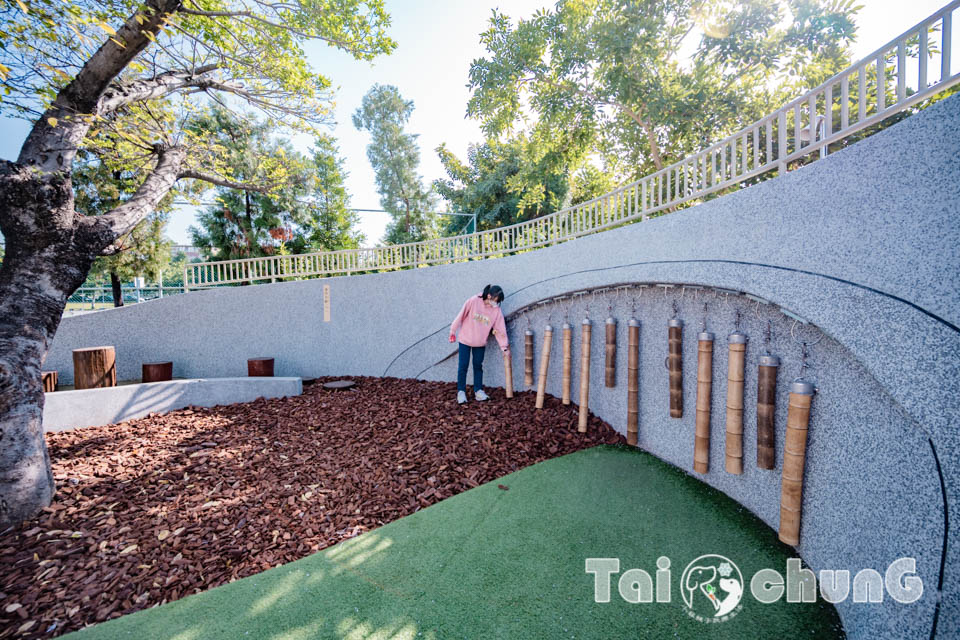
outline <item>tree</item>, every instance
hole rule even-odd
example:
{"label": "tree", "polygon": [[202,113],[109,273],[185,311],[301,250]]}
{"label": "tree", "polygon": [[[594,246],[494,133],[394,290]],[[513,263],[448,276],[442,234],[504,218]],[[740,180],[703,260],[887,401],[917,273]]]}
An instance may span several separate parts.
{"label": "tree", "polygon": [[395,244],[419,241],[437,236],[434,195],[423,186],[421,178],[417,173],[420,157],[415,135],[403,132],[414,108],[413,101],[404,100],[395,86],[375,84],[364,97],[361,106],[353,114],[353,123],[358,130],[365,130],[371,135],[371,141],[367,148],[367,156],[374,170],[382,207],[394,218],[387,228],[386,241]]}
{"label": "tree", "polygon": [[194,244],[204,250],[209,259],[226,260],[274,255],[282,250],[288,253],[356,248],[362,236],[352,229],[358,221],[356,213],[349,210],[349,199],[344,184],[345,174],[333,139],[326,135],[319,136],[310,156],[305,156],[293,150],[288,142],[277,138],[269,123],[239,118],[224,109],[216,109],[197,126],[205,129],[223,145],[235,174],[248,182],[255,182],[272,173],[275,165],[282,165],[287,177],[283,184],[268,194],[218,187],[217,202],[198,214],[199,227],[190,227]]}
{"label": "tree", "polygon": [[[245,104],[288,126],[313,131],[329,118],[330,80],[307,65],[302,44],[318,39],[366,61],[396,46],[384,33],[389,21],[380,0],[300,0],[296,3],[266,0],[113,0],[109,2],[44,0],[4,1],[0,77],[4,84],[3,112],[29,119],[33,124],[15,162],[0,161],[0,231],[8,242],[0,275],[0,519],[0,529],[30,516],[51,501],[54,485],[42,428],[43,394],[40,369],[69,295],[83,283],[95,258],[118,251],[118,244],[182,179],[268,192],[278,184],[274,179],[257,185],[235,181],[217,142],[184,126],[213,100],[238,108]],[[143,175],[134,194],[108,213],[97,216],[76,216],[72,180],[73,163],[79,150],[90,149],[103,158],[113,153],[120,168],[136,168]]]}
{"label": "tree", "polygon": [[344,162],[333,138],[329,136],[322,136],[317,139],[312,152],[312,173],[310,177],[312,188],[309,197],[311,204],[311,220],[307,239],[311,251],[328,251],[357,248],[365,241],[365,236],[354,228],[359,222],[359,215],[349,208],[350,198],[346,190],[345,181],[348,175],[343,168]]}
{"label": "tree", "polygon": [[[471,91],[467,114],[482,120],[487,135],[498,136],[532,119],[531,132],[543,152],[563,152],[573,169],[591,152],[602,153],[608,165],[618,170],[620,177],[637,178],[663,167],[735,131],[781,105],[787,92],[819,83],[849,63],[847,46],[854,38],[853,16],[858,9],[851,0],[560,0],[554,10],[541,10],[530,19],[513,22],[495,10],[488,30],[480,36],[490,55],[472,62],[469,74]],[[699,25],[703,34],[690,63],[678,59],[678,54]]]}
{"label": "tree", "polygon": [[232,169],[234,178],[246,184],[263,182],[282,170],[284,180],[267,194],[228,187],[217,187],[216,203],[197,214],[199,227],[190,226],[193,243],[204,251],[209,259],[227,260],[275,255],[280,244],[293,253],[303,253],[307,248],[307,241],[300,229],[309,223],[309,206],[300,200],[307,194],[312,166],[310,160],[293,150],[288,141],[277,138],[275,129],[269,121],[260,121],[251,117],[241,117],[222,107],[217,107],[191,125],[198,134],[214,141],[223,149],[222,156]]}
{"label": "tree", "polygon": [[[125,236],[116,242],[116,251],[113,255],[100,257],[95,260],[88,275],[98,281],[110,279],[115,307],[123,306],[121,282],[145,275],[156,276],[170,260],[170,243],[164,234],[172,202],[172,193],[168,193],[147,216],[142,220]],[[141,175],[116,169],[111,170],[106,163],[88,152],[81,151],[77,157],[72,178],[76,210],[80,215],[93,216],[106,214],[118,206],[136,190]]]}
{"label": "tree", "polygon": [[[565,168],[549,161],[555,156],[542,156],[535,159],[526,137],[520,136],[503,142],[492,139],[480,144],[468,146],[466,165],[442,144],[436,150],[450,179],[434,180],[434,188],[456,211],[477,214],[477,230],[486,230],[529,220],[541,215],[549,214],[561,208],[568,191],[568,178]],[[454,221],[446,233],[455,233],[462,222]]]}

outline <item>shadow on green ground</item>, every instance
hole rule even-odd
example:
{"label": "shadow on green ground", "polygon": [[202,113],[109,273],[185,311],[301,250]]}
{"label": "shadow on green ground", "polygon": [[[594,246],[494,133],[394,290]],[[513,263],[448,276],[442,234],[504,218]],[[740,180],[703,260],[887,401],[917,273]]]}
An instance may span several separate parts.
{"label": "shadow on green ground", "polygon": [[[72,639],[202,640],[251,638],[277,640],[320,638],[379,640],[462,638],[835,638],[844,636],[836,610],[827,603],[762,605],[745,593],[741,612],[721,624],[705,624],[686,615],[680,595],[680,576],[685,565],[702,554],[720,553],[737,563],[747,583],[756,570],[770,566],[784,574],[786,559],[794,555],[765,524],[728,497],[645,452],[621,447],[601,446],[534,465],[304,559],[166,605],[132,614],[64,637]],[[594,578],[584,570],[586,557],[620,558],[620,569],[641,568],[654,577],[659,556],[672,559],[671,602],[630,604],[618,596],[617,575],[613,576],[610,603],[594,603]]]}

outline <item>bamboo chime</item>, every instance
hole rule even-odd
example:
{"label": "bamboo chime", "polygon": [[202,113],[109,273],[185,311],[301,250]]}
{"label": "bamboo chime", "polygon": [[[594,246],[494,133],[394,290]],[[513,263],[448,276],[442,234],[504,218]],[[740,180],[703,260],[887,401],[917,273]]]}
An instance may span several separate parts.
{"label": "bamboo chime", "polygon": [[728,374],[726,416],[725,467],[727,472],[734,474],[743,474],[743,414],[745,362],[745,355],[747,336],[738,329],[728,336]]}
{"label": "bamboo chime", "polygon": [[638,445],[638,413],[639,395],[638,391],[639,371],[639,337],[640,323],[635,318],[631,317],[628,323],[628,377],[627,424],[627,444],[633,446]]}
{"label": "bamboo chime", "polygon": [[525,387],[531,387],[533,384],[533,362],[534,356],[533,352],[534,346],[534,333],[530,328],[526,328],[524,336],[524,356],[525,360],[524,375],[524,383]]}
{"label": "bamboo chime", "polygon": [[815,392],[814,384],[799,377],[790,386],[789,403],[782,469],[779,538],[782,542],[795,546],[799,545],[799,536],[801,513],[803,482],[807,437],[812,399]]}
{"label": "bamboo chime", "polygon": [[562,405],[569,405],[571,401],[571,379],[572,357],[572,327],[567,321],[562,326],[563,360],[562,365]]}
{"label": "bamboo chime", "polygon": [[695,431],[694,464],[694,471],[707,474],[709,467],[710,433],[711,394],[712,386],[712,362],[714,333],[703,331],[698,336],[698,363]]}
{"label": "bamboo chime", "polygon": [[683,320],[676,318],[671,318],[668,323],[668,354],[666,363],[669,373],[669,386],[670,418],[682,418],[683,412],[682,367],[682,336]]}
{"label": "bamboo chime", "polygon": [[579,432],[584,433],[587,431],[589,391],[590,367],[591,337],[592,324],[588,316],[582,322],[581,349],[580,388],[580,395],[578,429]]}
{"label": "bamboo chime", "polygon": [[546,324],[544,332],[544,338],[542,351],[540,365],[535,406],[538,409],[543,408],[547,379],[552,341],[553,328],[550,324]]}
{"label": "bamboo chime", "polygon": [[759,358],[758,375],[757,410],[757,466],[762,469],[771,470],[775,469],[775,455],[774,446],[777,374],[780,362],[779,358],[768,353]]}
{"label": "bamboo chime", "polygon": [[505,373],[505,394],[506,398],[513,398],[513,392],[512,359],[510,353],[504,353],[503,361]]}
{"label": "bamboo chime", "polygon": [[605,387],[610,388],[615,387],[616,350],[617,346],[616,341],[617,323],[616,319],[611,316],[606,319],[605,324]]}

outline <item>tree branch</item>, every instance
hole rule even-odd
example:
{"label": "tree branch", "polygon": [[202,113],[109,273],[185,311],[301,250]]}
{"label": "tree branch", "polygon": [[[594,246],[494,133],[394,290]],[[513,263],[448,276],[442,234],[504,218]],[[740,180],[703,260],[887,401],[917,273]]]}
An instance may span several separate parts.
{"label": "tree branch", "polygon": [[132,60],[144,50],[159,31],[165,18],[180,8],[183,0],[147,0],[142,9],[129,17],[112,38],[108,38],[87,61],[78,73],[58,94],[53,103],[35,123],[21,149],[17,164],[36,167],[47,172],[56,172],[70,169],[77,149],[90,127],[89,119],[77,116],[93,113],[102,95]]}
{"label": "tree branch", "polygon": [[202,90],[210,86],[210,79],[201,77],[219,68],[215,63],[199,67],[191,71],[171,71],[160,74],[152,78],[136,80],[129,83],[112,85],[97,103],[94,113],[101,115],[113,112],[127,104],[159,98],[181,89],[193,87]]}
{"label": "tree branch", "polygon": [[215,185],[232,189],[262,193],[268,193],[270,189],[270,185],[260,185],[238,182],[213,174],[191,169],[179,171],[178,178],[199,180],[210,183]]}

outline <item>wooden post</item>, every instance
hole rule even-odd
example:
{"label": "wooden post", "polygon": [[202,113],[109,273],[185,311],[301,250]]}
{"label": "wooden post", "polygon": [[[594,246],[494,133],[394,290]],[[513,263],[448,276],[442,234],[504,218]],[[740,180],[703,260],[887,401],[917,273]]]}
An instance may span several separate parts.
{"label": "wooden post", "polygon": [[775,417],[777,373],[780,362],[778,357],[770,355],[760,356],[758,372],[757,417],[757,468],[771,470],[775,468]]}
{"label": "wooden post", "polygon": [[42,381],[44,392],[51,392],[55,391],[58,383],[58,371],[42,371]]}
{"label": "wooden post", "polygon": [[693,468],[697,473],[707,473],[709,468],[710,434],[711,395],[712,385],[712,358],[714,334],[709,332],[701,332],[698,337],[698,366],[696,408],[694,461]]}
{"label": "wooden post", "polygon": [[142,375],[141,382],[148,383],[172,380],[173,362],[159,362],[155,363],[142,363]]}
{"label": "wooden post", "polygon": [[682,365],[682,335],[683,321],[673,317],[668,323],[668,354],[666,363],[669,373],[669,385],[670,417],[677,418],[682,418],[683,410]]}
{"label": "wooden post", "polygon": [[270,377],[274,376],[274,358],[254,358],[248,359],[248,376],[253,377]]}
{"label": "wooden post", "polygon": [[525,332],[525,340],[524,345],[525,351],[524,355],[525,359],[524,378],[524,383],[525,387],[529,387],[533,385],[533,364],[534,354],[533,352],[534,346],[533,342],[534,338],[534,332],[528,328]]}
{"label": "wooden post", "polygon": [[512,363],[512,359],[510,353],[505,353],[503,359],[505,374],[505,394],[508,399],[514,397],[513,388]]}
{"label": "wooden post", "polygon": [[543,407],[549,362],[552,343],[552,334],[553,330],[552,326],[548,324],[545,328],[543,347],[541,357],[535,408],[539,409]]}
{"label": "wooden post", "polygon": [[743,412],[746,336],[738,330],[728,336],[728,374],[726,418],[725,465],[726,471],[733,474],[743,474]]}
{"label": "wooden post", "polygon": [[802,500],[803,476],[805,464],[805,454],[812,398],[815,391],[813,383],[797,379],[791,384],[782,469],[779,538],[782,542],[795,546],[799,545],[799,536]]}
{"label": "wooden post", "polygon": [[605,387],[610,388],[615,387],[616,348],[616,340],[617,322],[612,316],[606,319],[605,328]]}
{"label": "wooden post", "polygon": [[113,346],[102,346],[73,350],[74,376],[74,389],[84,389],[108,387],[113,387],[117,384],[115,360],[115,350]]}
{"label": "wooden post", "polygon": [[563,334],[562,338],[563,346],[563,361],[562,384],[562,405],[569,405],[571,402],[571,379],[572,357],[571,353],[572,349],[572,326],[565,322],[563,325]]}
{"label": "wooden post", "polygon": [[592,324],[589,318],[585,318],[582,323],[581,350],[580,389],[580,394],[578,428],[579,432],[583,433],[587,432],[588,413],[590,366],[591,340]]}
{"label": "wooden post", "polygon": [[635,318],[631,318],[628,323],[628,389],[627,412],[627,444],[636,447],[638,443],[638,414],[639,396],[638,391],[639,369],[639,336],[640,324]]}

